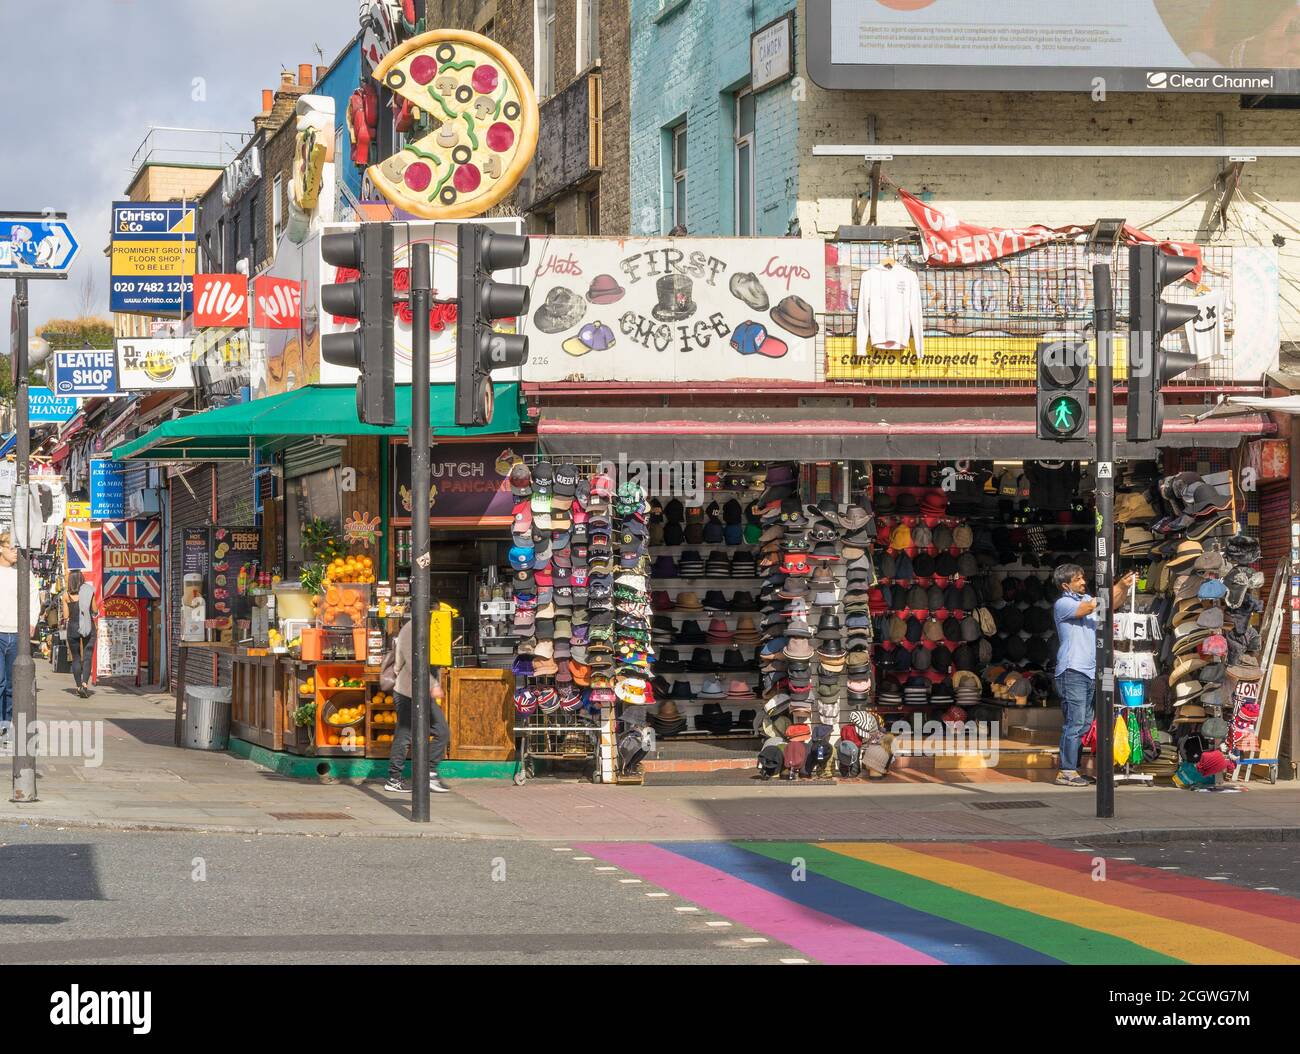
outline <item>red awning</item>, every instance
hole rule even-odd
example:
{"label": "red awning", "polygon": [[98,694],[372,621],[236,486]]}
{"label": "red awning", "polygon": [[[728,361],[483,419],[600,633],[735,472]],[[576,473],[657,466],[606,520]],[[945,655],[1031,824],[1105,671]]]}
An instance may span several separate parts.
{"label": "red awning", "polygon": [[[1064,450],[1059,444],[1037,439],[1032,407],[981,408],[905,407],[864,408],[847,417],[844,409],[780,408],[632,408],[567,406],[543,408],[536,430],[544,447],[552,452],[609,457],[623,450],[634,455],[673,458],[763,459],[768,458],[914,460],[949,460],[965,458],[1060,458]],[[1128,444],[1123,438],[1122,418],[1117,419],[1116,458],[1123,460],[1151,459],[1158,447],[1234,447],[1243,435],[1272,435],[1277,427],[1262,414],[1227,418],[1166,420],[1163,437],[1155,444]]]}

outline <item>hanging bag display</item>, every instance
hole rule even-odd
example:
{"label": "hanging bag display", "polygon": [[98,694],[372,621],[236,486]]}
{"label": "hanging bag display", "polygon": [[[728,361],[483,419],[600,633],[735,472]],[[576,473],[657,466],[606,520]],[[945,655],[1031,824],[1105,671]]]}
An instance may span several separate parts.
{"label": "hanging bag display", "polygon": [[1128,762],[1130,755],[1130,745],[1127,724],[1122,716],[1117,716],[1113,732],[1113,759],[1115,764],[1122,766]]}

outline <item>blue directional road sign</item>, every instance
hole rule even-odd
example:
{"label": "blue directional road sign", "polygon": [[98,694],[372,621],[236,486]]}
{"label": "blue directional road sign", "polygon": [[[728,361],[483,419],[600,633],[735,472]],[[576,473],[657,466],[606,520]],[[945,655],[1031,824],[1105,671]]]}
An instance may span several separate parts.
{"label": "blue directional road sign", "polygon": [[44,214],[0,215],[0,278],[14,278],[61,279],[66,277],[79,249],[79,244],[61,214],[52,213]]}
{"label": "blue directional road sign", "polygon": [[100,396],[117,394],[119,390],[115,350],[73,350],[53,352],[52,387],[57,396]]}

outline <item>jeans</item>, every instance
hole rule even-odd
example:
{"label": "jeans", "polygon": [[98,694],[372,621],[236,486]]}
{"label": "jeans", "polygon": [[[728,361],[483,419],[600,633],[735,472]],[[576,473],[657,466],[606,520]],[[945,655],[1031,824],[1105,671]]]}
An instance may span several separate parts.
{"label": "jeans", "polygon": [[[390,751],[389,779],[400,780],[408,750],[412,744],[412,701],[410,697],[395,693],[394,697],[397,713],[397,725]],[[438,702],[430,700],[430,731],[432,738],[430,745],[430,775],[435,775],[448,747],[449,729],[444,712]]]}
{"label": "jeans", "polygon": [[93,671],[94,636],[82,636],[69,631],[67,635],[67,642],[72,674],[77,687],[87,684]]}
{"label": "jeans", "polygon": [[1065,771],[1077,771],[1081,752],[1081,739],[1091,725],[1094,715],[1094,679],[1074,669],[1067,669],[1056,674],[1055,683],[1062,702],[1063,722],[1060,744],[1060,770]]}
{"label": "jeans", "polygon": [[13,721],[13,669],[16,658],[18,645],[18,633],[0,633],[0,724]]}

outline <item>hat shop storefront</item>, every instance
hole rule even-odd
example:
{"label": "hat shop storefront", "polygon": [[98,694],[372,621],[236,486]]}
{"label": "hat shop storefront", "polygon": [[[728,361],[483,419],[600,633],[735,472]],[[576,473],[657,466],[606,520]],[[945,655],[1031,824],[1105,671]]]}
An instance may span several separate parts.
{"label": "hat shop storefront", "polygon": [[[996,289],[1010,270],[1084,272],[1089,263],[1075,246],[1030,252],[996,267],[929,269],[891,243],[815,243],[825,252],[824,289],[785,299],[748,268],[769,251],[756,243],[711,286],[662,274],[638,306],[627,268],[605,267],[580,302],[535,286],[523,394],[538,430],[538,455],[514,477],[515,709],[520,729],[590,727],[600,780],[635,782],[659,772],[737,772],[737,778],[942,778],[986,766],[1030,780],[1054,777],[1062,716],[1052,677],[1056,657],[1054,569],[1067,562],[1083,566],[1091,588],[1095,515],[1093,466],[1060,457],[1072,448],[1034,437],[1033,353],[1040,336],[1091,320],[1086,301],[1064,323],[1057,305],[1024,296],[1016,317],[958,319],[945,306],[978,279]],[[1285,661],[1265,609],[1290,520],[1288,473],[1258,476],[1258,487],[1242,490],[1242,464],[1277,455],[1273,421],[1259,415],[1197,421],[1178,416],[1181,402],[1201,410],[1206,391],[1262,389],[1234,382],[1231,340],[1168,398],[1165,433],[1155,444],[1128,445],[1117,407],[1117,577],[1133,569],[1136,584],[1116,614],[1117,724],[1113,762],[1122,774],[1198,787],[1222,784],[1238,760],[1257,756],[1287,697],[1266,691],[1274,655]],[[919,298],[904,348],[890,347],[856,308],[870,283],[906,270]],[[626,294],[606,323],[597,319],[611,282]],[[702,318],[717,340],[696,341]]]}

